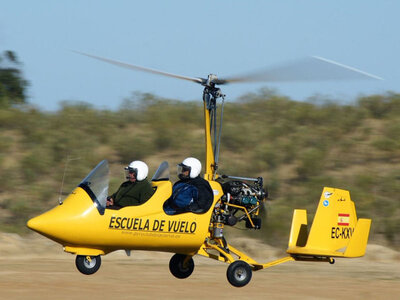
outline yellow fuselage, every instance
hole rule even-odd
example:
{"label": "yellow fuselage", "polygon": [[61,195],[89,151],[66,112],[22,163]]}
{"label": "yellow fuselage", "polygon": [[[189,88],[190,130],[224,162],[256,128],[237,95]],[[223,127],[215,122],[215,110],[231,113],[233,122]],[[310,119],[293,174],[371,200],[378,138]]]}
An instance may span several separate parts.
{"label": "yellow fuselage", "polygon": [[147,250],[162,251],[186,254],[194,254],[200,248],[208,234],[211,216],[215,203],[223,194],[220,184],[210,180],[210,184],[214,192],[214,203],[208,212],[202,214],[186,213],[175,215],[167,215],[162,208],[164,203],[172,194],[172,183],[168,181],[152,182],[157,191],[147,202],[139,206],[124,207],[118,210],[108,209],[101,215],[96,205],[84,189],[78,187],[67,197],[63,203],[47,212],[32,219],[28,223],[28,227],[64,246],[65,251],[81,255],[102,255],[119,249],[134,250]]}

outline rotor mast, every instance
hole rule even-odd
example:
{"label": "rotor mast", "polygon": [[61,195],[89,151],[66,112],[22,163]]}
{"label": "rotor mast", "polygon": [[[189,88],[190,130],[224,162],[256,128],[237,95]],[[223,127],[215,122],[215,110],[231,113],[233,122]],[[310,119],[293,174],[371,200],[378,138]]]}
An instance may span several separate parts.
{"label": "rotor mast", "polygon": [[[204,112],[205,136],[206,157],[205,160],[205,171],[204,178],[208,180],[214,180],[216,177],[216,172],[218,168],[219,146],[220,142],[221,130],[221,126],[220,128],[217,140],[216,121],[217,99],[220,98],[224,99],[225,95],[223,95],[220,89],[215,86],[215,81],[218,80],[216,75],[210,74],[207,79],[202,85],[204,86],[203,95]],[[213,144],[211,135],[214,130],[214,146]],[[222,123],[222,112],[220,122]]]}
{"label": "rotor mast", "polygon": [[205,172],[204,176],[206,180],[212,180],[213,175],[215,171],[215,161],[213,149],[212,147],[211,136],[210,112],[207,107],[207,103],[208,102],[204,101],[204,110],[205,132],[205,145],[206,149],[205,168]]}

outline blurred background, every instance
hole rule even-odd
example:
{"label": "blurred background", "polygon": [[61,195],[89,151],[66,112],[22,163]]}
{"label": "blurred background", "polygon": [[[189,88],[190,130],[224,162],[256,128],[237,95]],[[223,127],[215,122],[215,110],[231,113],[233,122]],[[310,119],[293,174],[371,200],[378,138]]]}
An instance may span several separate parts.
{"label": "blurred background", "polygon": [[108,159],[111,167],[110,191],[114,191],[124,179],[123,167],[135,158],[149,163],[151,175],[163,160],[167,160],[174,176],[175,165],[190,155],[204,160],[203,107],[200,88],[192,83],[124,70],[72,53],[73,49],[179,74],[205,77],[211,72],[221,75],[235,75],[299,57],[318,55],[333,59],[384,77],[384,81],[252,84],[230,85],[223,89],[227,96],[224,115],[220,163],[220,174],[252,177],[263,176],[271,198],[263,212],[263,228],[260,232],[233,230],[229,234],[253,236],[273,245],[282,246],[287,243],[293,208],[305,208],[314,214],[323,186],[330,186],[349,190],[357,208],[358,217],[372,218],[371,241],[400,250],[400,106],[398,58],[399,49],[397,12],[400,4],[394,1],[383,1],[377,6],[362,1],[326,3],[309,0],[305,5],[292,0],[278,5],[255,0],[250,4],[231,1],[203,1],[194,5],[181,1],[137,3],[133,1],[61,3],[50,1],[14,1],[6,4],[0,15],[0,231],[28,234],[25,224],[27,219],[57,205],[60,194],[63,199],[102,159]]}

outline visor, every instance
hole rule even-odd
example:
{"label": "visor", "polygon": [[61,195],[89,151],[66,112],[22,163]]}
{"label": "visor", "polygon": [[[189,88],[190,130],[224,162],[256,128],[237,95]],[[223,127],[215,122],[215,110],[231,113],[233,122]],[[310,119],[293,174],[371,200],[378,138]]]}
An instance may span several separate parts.
{"label": "visor", "polygon": [[189,171],[189,176],[190,174],[191,168],[192,167],[188,166],[185,165],[181,163],[177,165],[177,172],[178,176],[181,174],[183,174],[183,172]]}
{"label": "visor", "polygon": [[125,175],[127,179],[131,178],[129,176],[129,174],[134,174],[135,176],[136,178],[137,176],[137,172],[139,171],[135,168],[127,167],[124,168],[125,172]]}

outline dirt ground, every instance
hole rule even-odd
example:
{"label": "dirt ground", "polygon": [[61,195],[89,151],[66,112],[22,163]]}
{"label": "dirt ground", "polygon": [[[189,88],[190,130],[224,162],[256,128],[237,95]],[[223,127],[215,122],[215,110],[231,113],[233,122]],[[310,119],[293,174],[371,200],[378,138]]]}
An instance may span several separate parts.
{"label": "dirt ground", "polygon": [[[400,253],[378,245],[368,245],[366,257],[355,259],[338,259],[335,264],[304,262],[290,262],[253,273],[252,281],[243,288],[231,287],[226,278],[227,264],[222,263],[196,256],[194,260],[196,265],[193,273],[189,278],[181,280],[173,277],[169,272],[168,265],[171,254],[166,253],[132,252],[132,257],[127,257],[124,252],[113,253],[102,257],[102,266],[96,274],[88,276],[78,272],[75,266],[75,256],[63,252],[60,246],[37,235],[27,238],[22,238],[16,235],[0,233],[0,299],[202,299],[209,297],[216,299],[388,299],[400,299]],[[254,240],[242,240],[231,243],[253,255],[261,262],[267,262],[278,257],[283,257],[285,253]]]}

